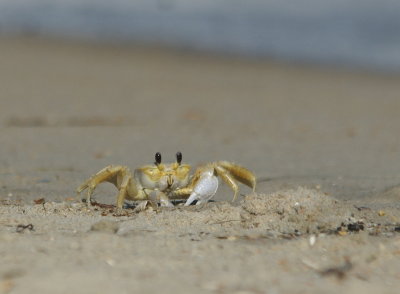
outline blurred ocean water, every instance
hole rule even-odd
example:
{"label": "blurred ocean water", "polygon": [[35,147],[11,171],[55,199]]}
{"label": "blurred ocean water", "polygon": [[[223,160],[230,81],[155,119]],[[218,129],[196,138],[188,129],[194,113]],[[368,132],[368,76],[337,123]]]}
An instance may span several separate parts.
{"label": "blurred ocean water", "polygon": [[108,42],[131,42],[173,46],[183,48],[256,57],[267,57],[293,61],[340,65],[399,72],[400,68],[400,0],[224,0],[112,0],[0,0],[0,34],[32,33],[41,35],[96,40]]}

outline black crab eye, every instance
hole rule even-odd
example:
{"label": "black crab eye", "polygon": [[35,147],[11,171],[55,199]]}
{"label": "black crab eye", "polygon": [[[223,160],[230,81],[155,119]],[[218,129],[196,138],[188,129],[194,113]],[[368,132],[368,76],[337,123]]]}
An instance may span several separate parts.
{"label": "black crab eye", "polygon": [[181,164],[182,160],[182,153],[181,152],[177,152],[176,155],[177,163],[180,164]]}
{"label": "black crab eye", "polygon": [[161,153],[159,152],[158,151],[155,155],[155,165],[159,165],[161,162]]}

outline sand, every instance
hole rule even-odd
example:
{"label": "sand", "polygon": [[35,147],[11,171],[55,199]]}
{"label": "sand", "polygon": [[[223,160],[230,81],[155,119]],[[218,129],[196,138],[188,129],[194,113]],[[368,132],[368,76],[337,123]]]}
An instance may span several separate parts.
{"label": "sand", "polygon": [[[399,140],[400,76],[288,64],[223,56],[210,56],[172,49],[78,43],[29,37],[1,37],[0,42],[0,128],[1,132],[0,171],[0,293],[127,293],[163,291],[167,293],[353,293],[397,293],[400,285],[400,187]],[[172,161],[177,150],[182,152],[184,161],[195,165],[216,160],[227,160],[239,163],[255,172],[259,181],[255,194],[242,185],[240,200],[231,204],[232,192],[222,184],[213,202],[201,207],[192,206],[137,212],[128,208],[122,214],[109,207],[86,207],[75,194],[76,187],[89,176],[109,164],[128,165],[131,169],[154,161],[154,152],[160,151],[166,161]],[[96,201],[114,205],[116,191],[110,184],[103,184],[95,192]]]}

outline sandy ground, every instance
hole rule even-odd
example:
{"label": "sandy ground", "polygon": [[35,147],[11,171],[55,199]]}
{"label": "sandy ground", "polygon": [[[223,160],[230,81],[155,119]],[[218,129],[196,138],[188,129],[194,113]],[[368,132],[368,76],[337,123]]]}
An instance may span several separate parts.
{"label": "sandy ground", "polygon": [[[400,77],[378,74],[290,65],[135,46],[105,46],[25,38],[0,38],[0,126],[1,138],[0,161],[0,293],[137,293],[163,292],[172,293],[364,293],[397,293],[400,285],[400,163],[398,155],[400,151]],[[123,164],[132,168],[153,162],[155,152],[161,151],[166,161],[172,161],[177,150],[183,153],[184,161],[195,165],[221,159],[240,163],[256,173],[259,183],[254,195],[247,187],[241,187],[241,198],[235,203],[231,203],[232,192],[222,185],[213,201],[207,205],[135,212],[128,208],[122,215],[109,207],[86,208],[73,193],[77,186],[90,175],[109,164]],[[96,201],[113,205],[116,192],[111,185],[105,184],[96,189]]]}

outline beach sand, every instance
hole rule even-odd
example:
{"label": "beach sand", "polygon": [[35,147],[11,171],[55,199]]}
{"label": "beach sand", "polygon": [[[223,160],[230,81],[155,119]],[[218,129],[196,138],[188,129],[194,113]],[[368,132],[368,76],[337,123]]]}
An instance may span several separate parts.
{"label": "beach sand", "polygon": [[[248,60],[230,56],[207,55],[180,50],[130,45],[107,45],[24,37],[0,37],[0,122],[1,138],[0,161],[0,293],[103,293],[114,291],[121,293],[172,293],[393,293],[397,293],[400,285],[400,136],[400,76],[303,65],[295,65],[256,59]],[[222,183],[213,202],[206,205],[136,212],[127,208],[122,215],[110,207],[85,207],[75,193],[76,188],[88,177],[109,164],[127,165],[132,169],[153,162],[156,151],[162,152],[164,162],[173,161],[176,151],[183,152],[183,161],[194,165],[219,160],[233,161],[255,172],[258,179],[256,194],[242,185],[239,200],[231,204],[232,192]],[[95,198],[100,203],[115,204],[116,189],[104,183],[96,189]]]}

